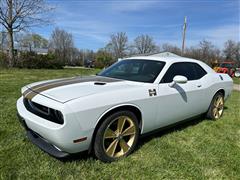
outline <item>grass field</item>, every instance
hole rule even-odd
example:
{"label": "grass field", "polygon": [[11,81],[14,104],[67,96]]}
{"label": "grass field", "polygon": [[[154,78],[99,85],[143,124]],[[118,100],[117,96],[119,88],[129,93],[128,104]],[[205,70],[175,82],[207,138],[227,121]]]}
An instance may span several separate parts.
{"label": "grass field", "polygon": [[240,84],[240,78],[238,78],[234,77],[233,80],[234,84]]}
{"label": "grass field", "polygon": [[0,179],[100,179],[240,179],[240,93],[235,91],[225,105],[225,112],[223,117],[218,121],[212,121],[200,118],[185,124],[141,139],[137,150],[130,156],[118,162],[107,164],[101,162],[90,156],[85,153],[80,154],[64,161],[57,160],[51,157],[29,142],[25,136],[25,132],[17,120],[15,103],[20,94],[20,88],[29,83],[45,79],[57,78],[78,75],[93,74],[97,71],[91,70],[74,69],[62,70],[20,70],[16,69],[10,70],[1,70],[0,81],[0,101],[1,99],[0,109]]}

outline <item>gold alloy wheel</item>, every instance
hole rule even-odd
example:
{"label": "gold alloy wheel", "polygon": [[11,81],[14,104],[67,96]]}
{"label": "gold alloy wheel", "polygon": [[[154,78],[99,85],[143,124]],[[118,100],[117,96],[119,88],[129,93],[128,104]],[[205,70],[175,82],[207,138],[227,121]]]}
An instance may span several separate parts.
{"label": "gold alloy wheel", "polygon": [[224,101],[222,96],[217,96],[214,102],[213,115],[215,119],[216,119],[220,118],[223,112],[224,106]]}
{"label": "gold alloy wheel", "polygon": [[127,116],[120,116],[115,119],[109,124],[104,133],[103,141],[103,145],[105,153],[109,156],[113,158],[117,158],[123,156],[129,151],[133,144],[136,136],[136,126],[131,118]]}

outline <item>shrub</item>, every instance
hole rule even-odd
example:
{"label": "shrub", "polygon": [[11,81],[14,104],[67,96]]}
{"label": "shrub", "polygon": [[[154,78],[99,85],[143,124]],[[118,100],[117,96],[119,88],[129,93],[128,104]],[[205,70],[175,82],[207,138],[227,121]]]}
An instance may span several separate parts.
{"label": "shrub", "polygon": [[0,53],[0,67],[5,67],[3,68],[7,67],[7,55],[5,53],[1,52]]}
{"label": "shrub", "polygon": [[23,68],[40,69],[62,69],[64,64],[57,60],[55,55],[50,53],[46,55],[40,55],[33,52],[22,52],[22,53],[18,55],[16,62],[16,67]]}
{"label": "shrub", "polygon": [[98,51],[96,55],[96,59],[94,63],[94,66],[98,68],[103,68],[109,66],[114,62],[113,59],[112,55],[104,51]]}

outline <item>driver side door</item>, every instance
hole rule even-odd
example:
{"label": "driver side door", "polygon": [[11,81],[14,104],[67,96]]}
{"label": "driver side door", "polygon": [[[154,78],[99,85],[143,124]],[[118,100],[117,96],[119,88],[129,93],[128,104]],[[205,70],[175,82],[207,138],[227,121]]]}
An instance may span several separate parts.
{"label": "driver side door", "polygon": [[[201,109],[203,105],[201,103],[201,99],[204,94],[204,91],[202,86],[201,77],[207,73],[203,71],[200,76],[196,74],[195,63],[187,62],[179,62],[177,63],[173,63],[166,72],[158,86],[158,102],[157,121],[157,125],[160,127],[166,126],[177,122],[200,114]],[[185,76],[188,80],[186,83],[182,84],[177,83],[171,87],[168,85],[174,80],[172,79],[177,75]]]}

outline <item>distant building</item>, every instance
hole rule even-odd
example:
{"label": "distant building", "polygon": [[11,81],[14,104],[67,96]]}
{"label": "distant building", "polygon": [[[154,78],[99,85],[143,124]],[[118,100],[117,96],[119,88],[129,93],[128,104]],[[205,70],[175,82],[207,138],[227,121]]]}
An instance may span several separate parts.
{"label": "distant building", "polygon": [[36,48],[22,47],[17,47],[15,48],[17,52],[33,52],[40,55],[47,55],[48,53],[48,49],[46,48]]}
{"label": "distant building", "polygon": [[[42,48],[37,48],[21,47],[15,47],[14,49],[14,53],[17,54],[20,52],[33,52],[39,55],[47,55],[48,53],[48,49]],[[4,52],[8,53],[9,49],[5,47],[4,49],[3,47],[3,52]]]}

